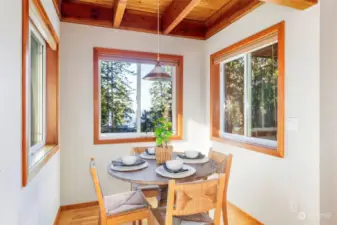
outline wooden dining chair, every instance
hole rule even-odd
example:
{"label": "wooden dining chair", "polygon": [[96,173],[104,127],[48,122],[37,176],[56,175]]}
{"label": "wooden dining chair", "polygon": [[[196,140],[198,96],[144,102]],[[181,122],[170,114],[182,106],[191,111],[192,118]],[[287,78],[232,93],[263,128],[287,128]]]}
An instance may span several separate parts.
{"label": "wooden dining chair", "polygon": [[225,174],[225,184],[223,198],[222,213],[223,211],[223,221],[224,225],[228,225],[228,218],[227,199],[227,192],[229,181],[230,174],[232,162],[232,154],[228,154],[228,155],[218,152],[211,148],[210,148],[209,152],[208,157],[216,162],[218,165],[217,173],[212,175],[209,177],[210,179],[215,178],[217,178],[219,174]]}
{"label": "wooden dining chair", "polygon": [[[157,224],[162,225],[176,225],[185,224],[216,225],[220,225],[221,217],[221,209],[222,205],[225,181],[226,177],[224,175],[220,175],[218,179],[207,180],[188,183],[176,183],[174,179],[169,181],[167,207],[151,209],[154,219],[151,219],[149,225]],[[208,215],[208,211],[213,209],[215,209],[214,220]]]}
{"label": "wooden dining chair", "polygon": [[[157,185],[146,185],[148,184],[140,185],[135,183],[131,183],[131,189],[132,191],[141,190],[146,198],[150,198],[154,197],[158,198],[160,195],[160,187]],[[146,149],[151,147],[134,147],[131,152],[131,154],[136,154],[138,155],[144,152],[145,152]]]}
{"label": "wooden dining chair", "polygon": [[115,225],[137,221],[141,221],[143,219],[148,219],[150,215],[150,207],[141,191],[133,191],[112,195],[104,196],[102,192],[95,165],[94,157],[91,157],[90,166],[90,170],[93,180],[96,193],[98,199],[99,207],[99,225]]}

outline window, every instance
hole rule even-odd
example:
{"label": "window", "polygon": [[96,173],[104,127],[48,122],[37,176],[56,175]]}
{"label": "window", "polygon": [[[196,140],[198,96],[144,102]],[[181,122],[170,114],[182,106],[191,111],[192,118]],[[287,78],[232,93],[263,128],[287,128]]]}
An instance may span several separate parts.
{"label": "window", "polygon": [[172,129],[174,133],[173,139],[181,139],[182,131],[182,109],[180,103],[182,100],[182,72],[181,67],[182,61],[182,57],[165,55],[161,56],[162,64],[165,69],[172,77],[172,81],[153,81],[143,80],[143,77],[151,71],[155,64],[156,54],[108,49],[94,48],[95,60],[94,67],[95,87],[95,96],[94,100],[95,108],[95,128],[94,139],[96,144],[105,143],[136,142],[149,141],[153,141],[155,121],[164,116],[168,118],[172,123]]}
{"label": "window", "polygon": [[29,49],[30,51],[30,65],[27,84],[29,85],[28,90],[28,105],[29,111],[27,120],[28,122],[28,139],[30,151],[31,156],[33,154],[44,146],[46,141],[46,96],[45,92],[46,78],[46,58],[45,43],[44,39],[40,35],[39,33],[31,24],[30,29]]}
{"label": "window", "polygon": [[52,25],[51,25],[42,5],[35,1],[31,2],[24,0],[22,6],[22,89],[21,93],[22,97],[22,168],[22,186],[25,187],[39,172],[47,163],[58,150],[58,67],[58,41],[59,39]]}
{"label": "window", "polygon": [[[211,85],[216,85],[215,81],[219,81],[219,88],[211,88],[211,117],[212,139],[234,144],[250,149],[281,157],[283,156],[284,99],[284,39],[284,24],[281,23],[225,49],[211,56]],[[217,104],[220,108],[216,109]]]}

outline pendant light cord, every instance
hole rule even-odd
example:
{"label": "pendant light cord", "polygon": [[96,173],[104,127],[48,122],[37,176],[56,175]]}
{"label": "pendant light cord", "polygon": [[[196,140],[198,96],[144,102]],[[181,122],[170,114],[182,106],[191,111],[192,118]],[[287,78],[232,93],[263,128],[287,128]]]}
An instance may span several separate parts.
{"label": "pendant light cord", "polygon": [[159,33],[160,26],[159,22],[160,24],[159,15],[160,17],[159,12],[160,0],[158,0],[157,9],[157,60],[159,63],[160,59],[159,55],[160,49],[160,45],[159,41],[160,42],[159,38],[160,34]]}

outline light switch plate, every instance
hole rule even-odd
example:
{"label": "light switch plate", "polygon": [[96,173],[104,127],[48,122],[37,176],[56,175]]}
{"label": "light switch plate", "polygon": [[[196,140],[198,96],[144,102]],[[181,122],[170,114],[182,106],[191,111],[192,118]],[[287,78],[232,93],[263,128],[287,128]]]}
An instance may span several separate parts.
{"label": "light switch plate", "polygon": [[286,130],[287,129],[289,131],[298,131],[299,127],[299,122],[298,118],[287,118]]}

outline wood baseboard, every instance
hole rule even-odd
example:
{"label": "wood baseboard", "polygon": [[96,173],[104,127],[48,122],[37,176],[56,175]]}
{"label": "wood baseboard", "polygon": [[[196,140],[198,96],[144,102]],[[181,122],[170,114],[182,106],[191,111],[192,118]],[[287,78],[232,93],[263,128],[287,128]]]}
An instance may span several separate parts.
{"label": "wood baseboard", "polygon": [[94,201],[90,202],[87,202],[75,204],[61,206],[60,209],[60,211],[63,211],[76,209],[89,207],[96,206],[98,205],[98,201]]}
{"label": "wood baseboard", "polygon": [[57,214],[54,220],[54,225],[58,225],[60,219],[61,211],[61,206],[58,210]]}
{"label": "wood baseboard", "polygon": [[259,221],[255,218],[241,209],[235,205],[228,201],[227,200],[227,204],[231,206],[233,208],[234,208],[239,211],[247,217],[254,221],[255,223],[261,225],[265,225]]}

